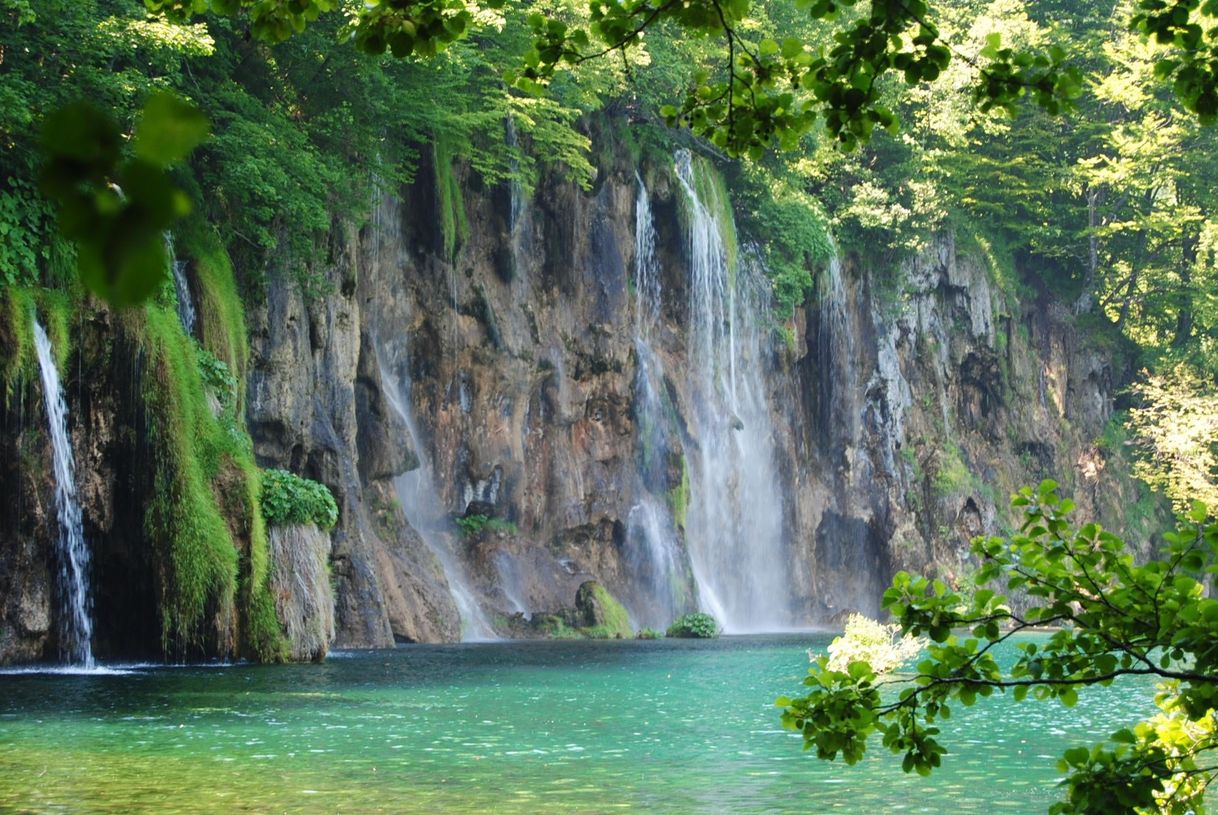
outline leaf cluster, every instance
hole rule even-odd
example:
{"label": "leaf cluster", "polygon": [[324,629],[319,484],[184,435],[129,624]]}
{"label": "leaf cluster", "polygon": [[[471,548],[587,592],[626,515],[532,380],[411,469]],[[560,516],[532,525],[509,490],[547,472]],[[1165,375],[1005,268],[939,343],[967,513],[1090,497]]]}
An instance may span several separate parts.
{"label": "leaf cluster", "polygon": [[[906,635],[929,637],[928,655],[911,681],[879,681],[871,665],[855,661],[845,670],[831,670],[825,658],[813,665],[804,684],[812,689],[803,697],[778,699],[784,726],[802,733],[806,750],[815,747],[820,757],[855,762],[863,757],[869,737],[878,733],[884,746],[902,756],[903,769],[927,774],[940,764],[946,748],[939,740],[938,722],[949,717],[955,705],[970,706],[981,698],[1009,691],[1017,702],[1030,696],[1072,707],[1084,689],[1130,676],[1150,676],[1171,682],[1165,705],[1188,722],[1209,721],[1218,699],[1218,600],[1206,596],[1218,573],[1218,526],[1197,503],[1176,531],[1166,535],[1167,547],[1160,557],[1138,565],[1125,549],[1124,541],[1093,523],[1075,529],[1068,520],[1074,503],[1059,496],[1054,481],[1014,495],[1011,505],[1023,515],[1019,533],[1010,538],[983,537],[973,540],[973,553],[980,563],[974,592],[965,597],[940,581],[898,573],[882,602]],[[1218,770],[1202,760],[1218,743],[1211,735],[1183,744],[1168,741],[1168,727],[1141,726],[1114,733],[1107,743],[1068,750],[1061,765],[1067,774],[1065,800],[1053,806],[1053,813],[1135,813],[1156,805],[1173,812],[1198,804],[1193,776],[1207,783]],[[1009,642],[1019,653],[1012,665],[1001,666],[994,656],[995,646]],[[996,587],[1024,595],[1028,607],[1018,613]],[[1019,633],[1045,625],[1055,629],[1046,639],[1018,638]]]}
{"label": "leaf cluster", "polygon": [[111,114],[84,100],[59,109],[42,124],[42,145],[47,156],[40,179],[41,192],[58,204],[60,234],[76,243],[80,277],[91,290],[116,305],[130,305],[144,301],[163,280],[168,260],[163,236],[168,227],[191,210],[190,200],[171,178],[169,168],[183,159],[208,134],[208,121],[197,108],[173,94],[161,93],[149,97],[133,137],[131,155],[126,155],[124,135]]}
{"label": "leaf cluster", "polygon": [[338,509],[333,496],[327,487],[317,482],[297,476],[284,470],[270,469],[262,471],[260,501],[263,515],[269,525],[313,524],[323,530],[331,529],[338,521]]}

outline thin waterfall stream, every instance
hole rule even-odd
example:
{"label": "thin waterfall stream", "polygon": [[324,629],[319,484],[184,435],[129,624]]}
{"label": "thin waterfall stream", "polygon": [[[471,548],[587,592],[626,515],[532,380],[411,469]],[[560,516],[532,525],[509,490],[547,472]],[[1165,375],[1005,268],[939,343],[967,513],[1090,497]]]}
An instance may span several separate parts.
{"label": "thin waterfall stream", "polygon": [[92,627],[88,578],[90,555],[83,531],[82,514],[76,492],[74,459],[67,428],[67,408],[50,340],[42,325],[34,317],[33,326],[36,348],[43,386],[49,433],[52,445],[56,504],[59,527],[57,584],[60,606],[60,654],[67,664],[93,669],[95,663],[91,647]]}
{"label": "thin waterfall stream", "polygon": [[729,633],[784,630],[802,621],[794,619],[784,527],[782,484],[777,468],[773,421],[767,398],[764,355],[769,321],[766,282],[756,263],[728,243],[725,235],[734,233],[729,205],[707,172],[699,168],[688,151],[677,152],[676,173],[686,199],[690,279],[687,374],[693,408],[691,431],[696,443],[687,451],[690,483],[686,530],[691,564],[703,609],[712,613]]}
{"label": "thin waterfall stream", "polygon": [[408,379],[395,377],[389,370],[382,359],[378,359],[385,395],[406,426],[411,446],[419,460],[418,467],[395,478],[395,487],[407,520],[439,562],[461,620],[462,641],[492,641],[498,639],[470,584],[465,568],[451,545],[451,524],[442,509],[443,505],[432,477],[431,467],[410,400],[410,383]]}
{"label": "thin waterfall stream", "polygon": [[662,395],[664,376],[662,363],[653,349],[652,340],[661,312],[660,268],[656,252],[656,232],[647,188],[636,173],[635,252],[634,277],[636,297],[634,341],[636,368],[634,384],[636,431],[640,455],[636,471],[637,500],[629,512],[627,528],[630,565],[645,594],[630,605],[630,611],[636,625],[663,629],[688,606],[688,566],[667,499],[670,459],[674,440],[669,428]]}
{"label": "thin waterfall stream", "polygon": [[176,310],[184,331],[188,336],[193,335],[197,318],[197,314],[186,273],[186,262],[178,259],[172,235],[168,231],[165,235],[165,241],[168,257],[168,264],[174,283],[177,302]]}

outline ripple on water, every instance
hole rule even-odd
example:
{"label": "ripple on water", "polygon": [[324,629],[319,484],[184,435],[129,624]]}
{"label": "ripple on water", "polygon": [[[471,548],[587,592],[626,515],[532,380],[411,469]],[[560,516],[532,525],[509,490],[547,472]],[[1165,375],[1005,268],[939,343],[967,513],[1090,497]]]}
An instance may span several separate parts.
{"label": "ripple on water", "polygon": [[828,637],[727,638],[713,643],[514,643],[469,647],[419,647],[379,653],[340,652],[323,666],[124,667],[99,675],[26,671],[1,675],[0,811],[102,815],[217,815],[234,811],[324,813],[567,815],[629,811],[684,815],[783,815],[816,812],[942,812],[944,799],[962,813],[1042,813],[1056,793],[1056,756],[1071,743],[1097,738],[1153,710],[1149,685],[1084,695],[1076,708],[1001,700],[953,711],[942,739],[953,752],[931,779],[903,775],[896,759],[878,747],[854,768],[821,762],[801,751],[798,737],[779,728],[772,698],[798,691],[809,645],[824,650]]}

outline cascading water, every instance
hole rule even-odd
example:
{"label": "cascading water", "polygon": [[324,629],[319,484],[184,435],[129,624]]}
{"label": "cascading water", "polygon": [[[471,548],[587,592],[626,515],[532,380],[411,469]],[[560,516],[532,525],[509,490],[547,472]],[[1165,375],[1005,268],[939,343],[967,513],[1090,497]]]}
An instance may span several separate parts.
{"label": "cascading water", "polygon": [[687,376],[692,404],[691,433],[697,444],[686,451],[689,459],[690,495],[686,523],[686,540],[702,607],[716,616],[728,633],[789,628],[796,623],[788,574],[789,559],[784,540],[781,483],[775,462],[775,442],[764,374],[764,355],[768,318],[768,289],[759,265],[744,258],[733,258],[723,235],[733,228],[729,207],[706,171],[696,165],[687,150],[678,152],[676,160],[677,175],[686,199],[690,280]]}
{"label": "cascading water", "polygon": [[817,325],[817,338],[820,404],[819,424],[822,444],[836,455],[857,441],[857,421],[858,411],[851,399],[858,379],[857,358],[846,290],[840,260],[835,249],[820,280],[819,317]]}
{"label": "cascading water", "polygon": [[661,300],[660,271],[655,249],[656,236],[648,192],[641,178],[636,175],[638,188],[635,224],[635,275],[636,309],[634,345],[636,354],[636,372],[634,386],[634,408],[640,454],[637,472],[638,501],[630,510],[627,533],[629,567],[643,591],[641,596],[630,603],[630,611],[636,625],[657,628],[665,628],[688,604],[688,567],[666,499],[671,439],[661,394],[664,376],[662,365],[652,346],[653,333],[660,316]]}
{"label": "cascading water", "polygon": [[439,561],[460,616],[463,641],[486,641],[498,639],[475,596],[464,568],[452,546],[451,524],[442,509],[443,505],[431,476],[432,470],[414,414],[410,393],[411,383],[404,375],[400,380],[389,371],[383,359],[377,358],[388,401],[402,419],[407,429],[411,446],[419,460],[419,466],[395,478],[395,487],[407,520]]}
{"label": "cascading water", "polygon": [[166,233],[165,240],[169,261],[169,266],[174,282],[177,301],[177,313],[184,331],[188,335],[193,335],[197,316],[188,281],[185,274],[186,262],[177,259],[173,239],[171,233]]}
{"label": "cascading water", "polygon": [[514,117],[509,116],[506,121],[506,142],[511,152],[509,191],[510,197],[508,219],[512,282],[528,283],[524,278],[526,268],[524,260],[531,249],[529,245],[530,214],[526,204],[525,192],[520,180],[520,170],[518,157],[519,145]]}
{"label": "cascading water", "polygon": [[87,668],[95,667],[91,648],[92,626],[88,580],[89,553],[83,533],[82,514],[76,495],[73,455],[67,430],[67,409],[49,338],[35,317],[33,324],[36,348],[44,391],[44,398],[52,445],[59,533],[58,542],[58,586],[60,602],[60,649],[62,658],[70,664]]}

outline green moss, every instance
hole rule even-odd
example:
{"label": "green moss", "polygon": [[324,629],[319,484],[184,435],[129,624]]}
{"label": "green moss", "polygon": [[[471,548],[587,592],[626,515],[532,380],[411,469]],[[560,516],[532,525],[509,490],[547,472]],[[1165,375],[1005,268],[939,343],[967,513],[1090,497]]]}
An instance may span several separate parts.
{"label": "green moss", "polygon": [[218,451],[223,441],[215,418],[211,413],[191,340],[182,333],[176,314],[159,306],[146,306],[143,330],[143,350],[147,358],[145,396],[149,417],[149,440],[154,452],[154,491],[145,516],[146,531],[155,548],[159,576],[163,643],[166,650],[184,650],[199,643],[201,625],[210,613],[234,608],[239,555],[210,484],[218,473]]}
{"label": "green moss", "polygon": [[594,601],[601,611],[604,619],[603,623],[596,626],[581,628],[580,632],[589,639],[613,639],[632,638],[634,633],[630,622],[629,615],[625,608],[603,585],[597,583],[590,586]]}
{"label": "green moss", "polygon": [[454,261],[457,251],[468,235],[468,223],[461,189],[453,169],[453,157],[450,145],[443,138],[436,138],[433,142],[433,162],[435,173],[436,193],[440,219],[444,258],[450,262]]}
{"label": "green moss", "polygon": [[568,625],[566,621],[559,615],[545,615],[536,619],[535,624],[537,632],[548,638],[555,639],[581,639],[582,635],[579,630]]}
{"label": "green moss", "polygon": [[220,237],[211,226],[197,219],[191,219],[183,224],[177,235],[179,255],[190,262],[197,292],[198,331],[202,347],[228,367],[237,384],[237,402],[243,405],[250,355],[243,306],[231,264]]}
{"label": "green moss", "polygon": [[0,379],[3,383],[6,402],[11,401],[13,395],[23,382],[30,378],[36,368],[36,358],[31,317],[34,312],[34,301],[30,290],[14,287],[0,291]]}
{"label": "green moss", "polygon": [[976,478],[964,462],[960,448],[955,443],[947,442],[942,448],[938,461],[938,465],[932,479],[932,485],[936,493],[942,496],[967,492],[975,489],[977,485]]}
{"label": "green moss", "polygon": [[519,527],[512,521],[483,514],[474,514],[455,519],[460,533],[465,537],[471,537],[480,534],[484,531],[499,532],[511,535],[519,534]]}
{"label": "green moss", "polygon": [[69,358],[74,348],[73,334],[71,330],[71,318],[77,313],[78,303],[71,295],[63,291],[51,289],[37,289],[34,294],[39,318],[51,341],[57,367],[61,374],[66,371]]}
{"label": "green moss", "polygon": [[65,292],[37,287],[10,287],[0,291],[0,384],[7,402],[22,384],[34,380],[39,374],[32,318],[35,314],[46,331],[51,342],[56,366],[62,375],[65,371],[74,346],[69,322],[77,305],[72,296]]}
{"label": "green moss", "polygon": [[[287,653],[269,590],[269,544],[258,498],[260,483],[251,445],[241,419],[245,409],[232,394],[216,393],[200,362],[208,358],[183,331],[173,309],[149,304],[132,328],[145,358],[144,396],[149,420],[149,443],[153,453],[153,496],[145,512],[145,528],[153,547],[158,576],[163,645],[167,653],[184,653],[206,643],[205,625],[213,618],[237,617],[241,652],[263,661],[282,660]],[[228,348],[227,357],[241,361],[248,355],[243,338],[241,347]],[[219,416],[212,412],[209,392],[224,406]]]}
{"label": "green moss", "polygon": [[674,522],[679,528],[684,529],[686,524],[690,495],[690,481],[688,467],[688,462],[685,456],[681,454],[681,481],[678,485],[669,490],[667,500]]}
{"label": "green moss", "polygon": [[724,178],[711,161],[701,156],[692,156],[693,186],[695,193],[719,226],[720,237],[724,246],[728,267],[729,281],[733,286],[738,267],[739,249],[738,239],[731,198]]}

